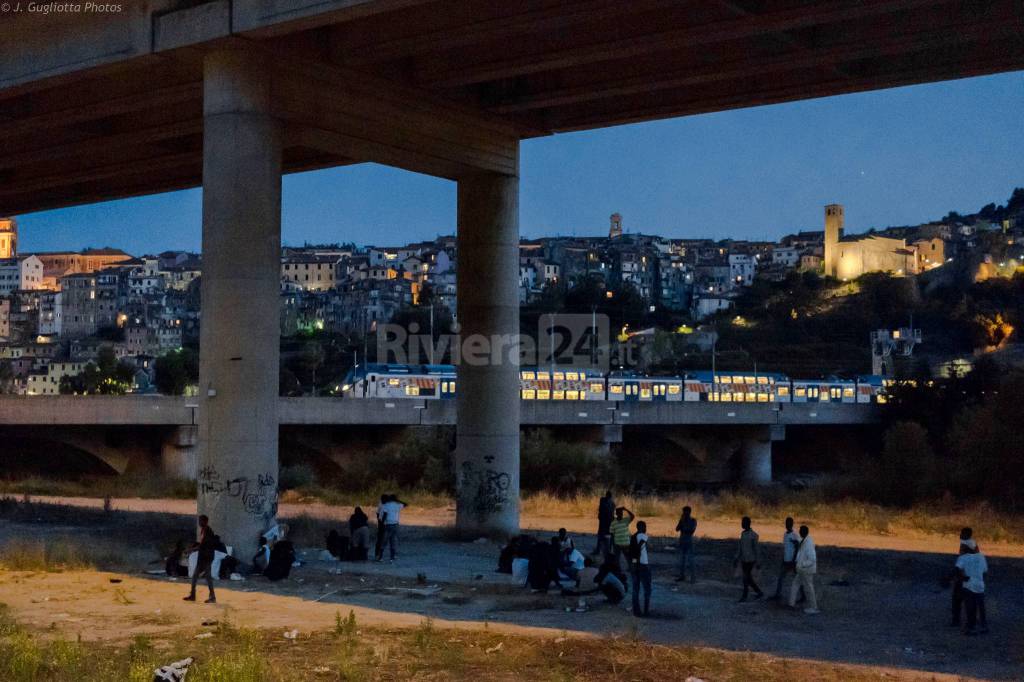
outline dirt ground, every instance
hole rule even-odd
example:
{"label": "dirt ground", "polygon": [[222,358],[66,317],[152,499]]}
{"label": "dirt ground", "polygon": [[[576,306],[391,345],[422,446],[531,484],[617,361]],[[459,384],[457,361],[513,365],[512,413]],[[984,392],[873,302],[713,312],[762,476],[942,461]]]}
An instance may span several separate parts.
{"label": "dirt ground", "polygon": [[[65,636],[118,641],[142,632],[151,635],[225,619],[237,625],[309,632],[333,627],[336,614],[354,611],[360,623],[415,627],[428,617],[442,627],[501,628],[548,636],[636,634],[659,643],[693,645],[865,666],[901,676],[919,674],[987,679],[1024,679],[1024,545],[989,546],[979,539],[991,562],[987,605],[991,634],[968,639],[948,626],[950,593],[938,581],[951,564],[955,540],[928,536],[878,537],[834,531],[815,533],[819,549],[818,593],[822,615],[808,616],[769,602],[736,603],[740,589],[730,567],[736,530],[726,523],[700,526],[696,584],[676,583],[669,519],[656,519],[650,524],[657,546],[652,555],[654,584],[651,619],[636,619],[621,606],[611,606],[595,595],[587,599],[589,611],[576,612],[577,599],[554,593],[534,594],[495,571],[499,547],[492,542],[458,543],[446,541],[443,527],[451,521],[451,510],[410,510],[404,516],[399,558],[395,564],[323,562],[316,542],[300,548],[304,564],[286,580],[273,585],[261,577],[218,583],[217,606],[181,602],[188,586],[183,581],[145,574],[156,551],[136,539],[146,532],[190,531],[195,503],[169,500],[114,500],[115,514],[83,509],[71,517],[0,521],[0,544],[12,538],[126,538],[125,566],[115,573],[92,571],[53,573],[0,572],[0,601],[9,605],[19,622]],[[549,532],[562,526],[570,529],[582,549],[593,548],[592,520],[525,518],[524,526]],[[766,544],[766,565],[758,580],[768,594],[775,589],[779,529],[754,522]],[[285,504],[281,516],[309,515],[329,521],[345,517],[350,509]],[[60,500],[65,504],[102,508],[99,500]],[[417,583],[417,574],[425,575],[425,585]]]}

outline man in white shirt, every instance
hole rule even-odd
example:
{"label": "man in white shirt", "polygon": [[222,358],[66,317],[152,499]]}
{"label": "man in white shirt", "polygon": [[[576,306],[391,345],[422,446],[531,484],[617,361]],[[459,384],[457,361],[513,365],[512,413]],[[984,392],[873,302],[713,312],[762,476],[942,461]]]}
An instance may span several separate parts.
{"label": "man in white shirt", "polygon": [[397,541],[401,510],[408,505],[398,499],[396,495],[388,495],[388,501],[383,504],[381,510],[380,515],[384,524],[384,534],[381,554],[383,554],[383,547],[389,548],[390,560],[392,562],[396,559]]}
{"label": "man in white shirt", "polygon": [[976,635],[975,628],[977,624],[979,609],[982,615],[980,626],[982,634],[988,631],[984,608],[985,579],[987,572],[987,561],[974,542],[970,540],[964,543],[968,550],[957,559],[956,566],[963,583],[963,593],[967,617],[964,635]]}
{"label": "man in white shirt", "polygon": [[[630,558],[633,576],[632,598],[634,615],[638,617],[647,617],[649,613],[651,595],[652,577],[648,554],[648,540],[646,523],[640,520],[637,524],[637,531],[630,545]],[[644,607],[642,613],[640,609],[640,592],[642,587],[644,591]]]}
{"label": "man in white shirt", "polygon": [[785,529],[782,541],[782,560],[775,593],[770,599],[775,600],[780,600],[784,581],[786,574],[796,574],[796,553],[801,541],[800,537],[794,529],[794,521],[792,517],[785,518]]}
{"label": "man in white shirt", "polygon": [[791,586],[789,602],[790,607],[795,608],[798,592],[802,588],[804,592],[808,606],[804,609],[804,614],[816,614],[820,613],[817,607],[816,596],[813,582],[817,564],[815,544],[813,540],[809,535],[809,530],[806,525],[802,525],[799,530],[801,541],[795,557],[796,576]]}

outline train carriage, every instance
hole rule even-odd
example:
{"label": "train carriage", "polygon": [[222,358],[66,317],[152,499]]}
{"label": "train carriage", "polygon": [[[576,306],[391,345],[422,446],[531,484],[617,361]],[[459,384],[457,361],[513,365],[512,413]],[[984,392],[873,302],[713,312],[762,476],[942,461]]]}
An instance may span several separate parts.
{"label": "train carriage", "polygon": [[352,370],[346,379],[343,394],[351,397],[396,399],[400,398],[451,399],[455,394],[455,370],[454,366],[436,365],[418,365],[378,364],[372,363]]}

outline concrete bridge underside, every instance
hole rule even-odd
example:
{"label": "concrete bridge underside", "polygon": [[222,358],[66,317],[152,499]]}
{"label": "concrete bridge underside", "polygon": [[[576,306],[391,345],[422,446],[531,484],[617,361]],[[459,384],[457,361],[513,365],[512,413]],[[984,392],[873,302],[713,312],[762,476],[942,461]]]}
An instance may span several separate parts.
{"label": "concrete bridge underside", "polygon": [[[115,13],[13,14],[0,21],[0,215],[202,185],[204,278],[199,426],[200,468],[207,476],[198,505],[244,556],[276,511],[278,357],[275,310],[277,295],[281,173],[370,161],[457,180],[460,278],[459,315],[464,335],[511,336],[517,332],[518,140],[564,131],[1024,68],[1021,4],[1015,0],[972,2],[933,0],[715,0],[691,2],[660,0],[527,0],[513,3],[465,0],[140,0]],[[518,525],[518,431],[521,413],[513,363],[461,368],[457,436],[459,528],[467,533],[515,531]],[[254,491],[244,503],[222,494],[227,481],[244,478]],[[498,495],[479,483],[496,475],[509,482]]]}

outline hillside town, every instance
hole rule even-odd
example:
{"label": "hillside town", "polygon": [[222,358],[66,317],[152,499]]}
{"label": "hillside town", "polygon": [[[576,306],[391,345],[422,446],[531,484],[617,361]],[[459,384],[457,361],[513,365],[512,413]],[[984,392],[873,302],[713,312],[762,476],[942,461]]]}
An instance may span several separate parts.
{"label": "hillside town", "polygon": [[[603,289],[608,300],[628,293],[639,298],[649,313],[663,312],[694,326],[729,313],[742,293],[760,279],[779,282],[794,272],[806,272],[850,282],[871,271],[911,278],[967,257],[977,261],[977,278],[1012,275],[1024,260],[1024,226],[1013,210],[991,206],[968,218],[952,213],[942,221],[845,236],[843,205],[831,204],[824,208],[823,229],[791,233],[774,242],[764,241],[665,238],[627,229],[623,215],[611,214],[606,234],[590,237],[558,236],[520,241],[519,296],[521,306],[531,306],[559,287],[570,289],[585,282]],[[153,392],[156,359],[185,347],[196,347],[199,339],[201,255],[179,250],[137,257],[115,248],[90,248],[77,252],[20,252],[16,219],[0,219],[0,391],[37,396],[90,390],[74,379],[104,364],[108,370],[90,385],[97,392]],[[401,311],[426,306],[457,321],[457,241],[454,235],[398,246],[312,245],[281,248],[281,337],[320,332],[364,338]],[[1016,190],[1008,206],[1020,203],[1024,191]]]}

